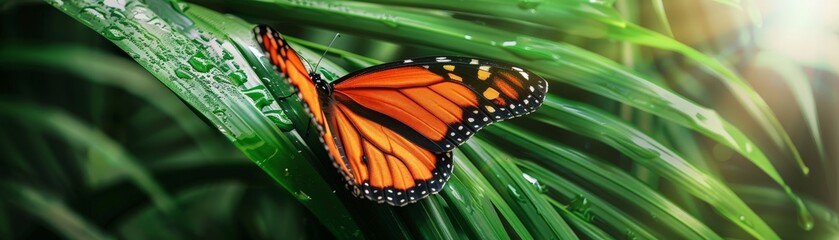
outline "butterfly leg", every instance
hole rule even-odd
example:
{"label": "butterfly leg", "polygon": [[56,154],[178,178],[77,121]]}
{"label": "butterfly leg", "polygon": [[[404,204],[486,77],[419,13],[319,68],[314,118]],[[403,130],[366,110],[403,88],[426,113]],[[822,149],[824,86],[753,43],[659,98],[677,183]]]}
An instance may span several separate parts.
{"label": "butterfly leg", "polygon": [[305,131],[304,134],[305,137],[308,137],[310,132],[311,126],[311,121],[307,121],[307,126]]}
{"label": "butterfly leg", "polygon": [[294,92],[286,96],[278,97],[277,99],[278,103],[279,101],[283,101],[288,98],[298,95],[299,91],[300,90],[295,90]]}

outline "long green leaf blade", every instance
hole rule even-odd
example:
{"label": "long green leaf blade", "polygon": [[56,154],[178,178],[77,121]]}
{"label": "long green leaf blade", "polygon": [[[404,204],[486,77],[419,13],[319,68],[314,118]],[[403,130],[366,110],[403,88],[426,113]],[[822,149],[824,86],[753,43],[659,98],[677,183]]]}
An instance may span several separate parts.
{"label": "long green leaf blade", "polygon": [[101,132],[60,111],[36,106],[30,104],[4,101],[0,101],[0,115],[13,118],[18,121],[35,125],[50,130],[49,132],[56,134],[67,142],[81,145],[96,152],[109,164],[122,171],[136,184],[148,194],[158,208],[164,212],[172,212],[175,207],[171,198],[166,192],[136,160],[117,143]]}
{"label": "long green leaf blade", "polygon": [[647,168],[668,179],[682,189],[707,202],[717,209],[719,213],[757,238],[766,239],[775,239],[779,238],[772,229],[726,186],[716,179],[701,172],[687,162],[680,156],[643,133],[608,114],[586,106],[557,98],[549,97],[542,109],[534,117],[542,122],[587,136],[592,137],[615,148]]}
{"label": "long green leaf blade", "polygon": [[[343,205],[329,187],[310,165],[312,156],[297,149],[304,149],[294,136],[281,133],[278,128],[282,123],[281,118],[270,118],[271,114],[281,115],[285,113],[270,110],[279,108],[267,90],[252,89],[253,85],[245,84],[250,79],[259,79],[243,54],[256,54],[251,52],[243,53],[223,35],[204,25],[198,25],[180,12],[198,7],[153,0],[145,4],[138,1],[122,2],[111,2],[105,5],[95,1],[76,1],[68,2],[52,0],[47,2],[104,36],[131,55],[134,59],[205,117],[240,149],[247,156],[293,194],[306,206],[337,236],[343,238],[359,238],[360,231]],[[215,13],[215,19],[225,19],[234,22],[238,20]],[[252,49],[259,49],[254,39],[250,41]],[[264,72],[271,72],[270,68],[262,68]],[[274,107],[265,108],[264,103]],[[274,73],[275,79],[281,79]],[[289,176],[286,172],[294,172]]]}

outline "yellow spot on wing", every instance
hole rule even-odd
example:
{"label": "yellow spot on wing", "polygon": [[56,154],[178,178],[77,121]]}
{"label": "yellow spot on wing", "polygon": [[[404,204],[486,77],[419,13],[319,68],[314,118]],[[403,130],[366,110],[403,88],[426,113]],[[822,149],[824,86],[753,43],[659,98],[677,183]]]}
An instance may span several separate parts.
{"label": "yellow spot on wing", "polygon": [[490,72],[483,70],[479,70],[477,74],[478,75],[478,79],[482,80],[486,80],[490,75]]}
{"label": "yellow spot on wing", "polygon": [[450,79],[458,81],[462,81],[462,78],[459,76],[453,73],[448,73],[448,75]]}
{"label": "yellow spot on wing", "polygon": [[493,88],[489,87],[491,88],[487,88],[483,93],[483,95],[486,99],[491,100],[496,98],[499,96],[499,92]]}
{"label": "yellow spot on wing", "polygon": [[487,105],[486,107],[485,105],[485,109],[490,113],[494,113],[495,112],[495,108],[491,106]]}
{"label": "yellow spot on wing", "polygon": [[445,65],[442,67],[446,70],[450,71],[454,71],[455,67],[454,65]]}

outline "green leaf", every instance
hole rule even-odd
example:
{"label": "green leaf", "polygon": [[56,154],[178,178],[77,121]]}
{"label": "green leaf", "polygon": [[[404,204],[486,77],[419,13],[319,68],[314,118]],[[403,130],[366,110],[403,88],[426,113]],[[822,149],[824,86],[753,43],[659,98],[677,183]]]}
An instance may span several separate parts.
{"label": "green leaf", "polygon": [[[249,60],[261,56],[261,52],[242,51],[241,49],[259,49],[250,32],[252,26],[239,20],[194,6],[157,0],[150,0],[147,4],[136,1],[124,2],[112,2],[105,5],[92,1],[79,1],[65,2],[56,0],[47,2],[109,39],[125,51],[188,104],[198,111],[247,156],[302,202],[337,236],[344,238],[358,237],[360,231],[345,207],[312,166],[313,158],[295,135],[280,132],[285,124],[280,116],[284,114],[268,90],[245,82],[260,79],[264,81],[283,81],[269,67],[252,68],[261,64]],[[250,48],[239,48],[236,44],[229,42],[227,33],[239,33],[240,39],[252,39],[238,44],[247,44]],[[197,11],[202,16],[201,21],[194,21],[183,15],[183,11]],[[228,23],[229,24],[208,26],[208,23]],[[263,79],[256,76],[275,76],[271,79]]]}
{"label": "green leaf", "polygon": [[481,170],[484,175],[493,177],[487,179],[497,191],[514,210],[535,238],[549,238],[553,236],[563,239],[578,239],[569,226],[550,204],[541,195],[540,191],[524,179],[521,170],[513,164],[505,154],[478,139],[465,142],[460,148],[464,154]]}
{"label": "green leaf", "polygon": [[72,117],[60,111],[24,103],[0,101],[0,114],[14,119],[21,122],[34,125],[44,129],[48,129],[50,133],[56,134],[67,142],[80,145],[95,152],[111,165],[123,172],[139,187],[145,191],[160,210],[167,213],[173,211],[175,207],[170,197],[165,191],[135,159],[118,144],[104,134]]}
{"label": "green leaf", "polygon": [[[180,129],[184,130],[194,139],[199,139],[209,130],[202,125],[197,124],[192,112],[175,96],[165,87],[135,63],[118,56],[111,55],[98,50],[76,45],[29,45],[11,44],[0,47],[0,63],[9,66],[32,66],[58,69],[70,72],[92,82],[99,83],[119,88],[142,98],[174,119]],[[203,141],[197,141],[202,150],[209,154],[213,153],[214,148]]]}
{"label": "green leaf", "polygon": [[[487,216],[496,211],[500,213],[506,223],[512,228],[516,235],[508,234],[523,239],[531,239],[533,238],[528,229],[510,205],[504,199],[498,191],[492,186],[487,178],[493,176],[484,176],[476,166],[472,163],[473,161],[465,156],[461,151],[455,151],[454,159],[455,167],[453,172],[454,178],[462,179],[464,187],[468,187],[472,188],[473,194],[480,194],[477,196],[482,196],[494,206],[494,209],[486,209],[489,207],[484,207],[484,216]],[[451,192],[447,189],[457,188],[450,183],[446,185],[446,193],[452,198],[458,198],[462,196],[459,193]],[[453,201],[453,204],[460,205],[459,201]],[[482,232],[477,235],[481,236]],[[501,230],[496,228],[496,231]],[[477,208],[472,207],[473,210]],[[488,232],[482,233],[487,234]]]}
{"label": "green leaf", "polygon": [[[388,10],[387,14],[409,20],[414,19],[422,22],[401,21],[399,29],[414,25],[419,28],[433,28],[452,37],[465,36],[461,39],[427,44],[432,46],[496,58],[500,58],[527,66],[554,79],[565,81],[590,91],[622,102],[696,130],[734,149],[757,165],[784,188],[789,188],[759,148],[738,130],[712,112],[654,84],[650,84],[651,80],[625,69],[605,58],[555,42],[529,37],[516,37],[515,41],[489,40],[490,46],[507,45],[507,49],[525,59],[510,58],[501,53],[489,52],[468,47],[467,42],[481,42],[485,39],[504,38],[499,36],[517,36],[517,34],[498,30],[493,31],[458,22],[454,19],[432,27],[437,21],[406,11]],[[565,3],[567,4],[543,3],[538,5],[540,11],[534,12],[509,6],[512,2],[487,1],[468,5],[445,1],[431,1],[399,0],[385,3],[461,12],[466,12],[490,16],[504,16],[553,27],[571,32],[576,32],[565,25],[556,26],[558,22],[589,29],[597,29],[580,20],[597,21],[607,28],[605,37],[678,52],[706,66],[720,78],[773,139],[778,146],[792,154],[804,172],[808,170],[791,140],[763,99],[741,78],[718,61],[678,41],[625,21],[613,10],[593,4]],[[375,12],[380,11],[374,6],[360,5],[357,9]],[[527,58],[555,61],[551,64],[530,62]],[[592,78],[603,78],[602,82],[592,81]],[[487,37],[470,32],[488,33]],[[391,32],[381,32],[389,38]],[[411,35],[408,40],[420,40]],[[438,39],[442,37],[438,35],[429,39]],[[353,15],[354,11],[345,14]],[[464,31],[467,35],[458,34]]]}
{"label": "green leaf", "polygon": [[562,194],[567,199],[572,199],[580,195],[585,196],[592,205],[591,210],[593,214],[604,221],[617,230],[630,232],[635,236],[645,239],[655,238],[656,234],[650,232],[652,228],[636,220],[636,216],[625,213],[623,206],[612,206],[613,204],[584,188],[562,177],[559,173],[568,173],[574,176],[581,178],[583,183],[593,185],[637,206],[650,214],[662,220],[660,222],[684,238],[721,239],[716,233],[661,195],[632,176],[615,167],[611,166],[584,153],[575,150],[543,137],[505,125],[500,125],[487,130],[490,137],[496,142],[516,146],[515,150],[523,151],[525,149],[539,158],[530,160],[544,163],[550,170],[528,161],[519,162],[524,172],[529,174],[549,188]]}
{"label": "green leaf", "polygon": [[825,160],[825,155],[823,143],[818,120],[819,117],[817,113],[815,99],[809,77],[803,70],[794,63],[777,54],[770,52],[762,52],[756,58],[755,65],[760,68],[773,70],[780,75],[780,79],[790,90],[800,109],[815,144],[823,165]]}
{"label": "green leaf", "polygon": [[594,138],[611,146],[633,159],[635,163],[642,165],[700,199],[710,204],[723,216],[757,238],[764,239],[779,239],[774,231],[727,187],[718,180],[701,172],[687,162],[680,156],[643,133],[608,114],[580,103],[576,103],[549,96],[542,109],[532,117],[544,123]]}
{"label": "green leaf", "polygon": [[584,235],[591,239],[616,239],[601,230],[596,226],[589,222],[590,220],[586,219],[572,211],[573,211],[570,206],[565,206],[552,199],[548,197],[544,198],[560,210],[559,212],[563,218],[569,222]]}
{"label": "green leaf", "polygon": [[[496,212],[493,202],[504,202],[497,194],[487,193],[493,189],[489,184],[484,181],[480,181],[481,176],[470,162],[461,155],[455,154],[455,170],[445,187],[443,196],[449,204],[457,213],[452,216],[470,228],[473,235],[477,238],[482,239],[497,238],[510,239],[501,220]],[[520,234],[527,234],[526,229],[519,223],[518,225],[514,224],[514,229]],[[514,213],[509,215],[515,217]],[[513,221],[518,221],[517,217]]]}
{"label": "green leaf", "polygon": [[18,208],[33,215],[70,239],[113,239],[95,226],[91,224],[81,216],[68,207],[58,198],[50,194],[20,183],[4,181],[0,183],[0,191],[4,193],[4,200],[9,202]]}

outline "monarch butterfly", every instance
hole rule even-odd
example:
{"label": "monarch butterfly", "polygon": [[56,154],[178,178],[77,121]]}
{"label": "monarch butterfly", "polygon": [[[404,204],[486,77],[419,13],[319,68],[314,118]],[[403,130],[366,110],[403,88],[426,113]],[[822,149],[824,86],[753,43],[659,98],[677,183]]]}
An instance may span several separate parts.
{"label": "monarch butterfly", "polygon": [[278,32],[264,25],[253,28],[256,38],[275,66],[297,90],[298,94],[318,128],[321,138],[334,164],[346,179],[355,196],[400,207],[415,202],[441,190],[452,174],[452,151],[482,128],[492,123],[534,112],[543,102],[548,86],[544,79],[525,69],[475,58],[453,57],[430,57],[411,59],[374,66],[351,73],[331,83],[324,80],[316,71],[309,72],[298,55]]}

